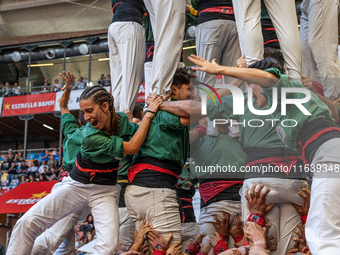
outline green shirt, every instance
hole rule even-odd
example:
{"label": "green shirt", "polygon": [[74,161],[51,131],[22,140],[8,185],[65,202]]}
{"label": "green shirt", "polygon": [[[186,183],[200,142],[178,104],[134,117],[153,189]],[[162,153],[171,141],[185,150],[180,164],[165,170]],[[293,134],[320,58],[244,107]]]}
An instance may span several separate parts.
{"label": "green shirt", "polygon": [[186,168],[183,169],[181,174],[179,177],[177,185],[178,189],[190,190],[190,192],[192,193],[192,197],[195,193],[195,185],[196,181],[195,179],[191,177],[190,172],[190,165],[192,164],[187,164]]}
{"label": "green shirt", "polygon": [[263,0],[261,0],[261,19],[270,19],[270,17],[265,4]]}
{"label": "green shirt", "polygon": [[152,119],[148,133],[144,142],[140,150],[136,156],[136,158],[145,157],[153,157],[159,160],[168,160],[172,161],[176,163],[181,167],[183,167],[189,154],[189,134],[188,127],[183,126],[180,121],[180,117],[164,111],[158,111],[153,119]]}
{"label": "green shirt", "polygon": [[118,125],[119,129],[117,133],[111,136],[106,132],[95,128],[88,122],[82,131],[81,154],[86,159],[88,159],[95,163],[107,163],[119,161],[114,158],[123,158],[124,152],[123,141],[128,142],[138,129],[138,125],[129,121],[129,119],[124,112],[116,112],[121,118]]}
{"label": "green shirt", "polygon": [[[246,155],[239,141],[235,139],[230,137],[227,132],[220,131],[218,136],[214,137],[208,136],[203,136],[203,138],[197,140],[191,144],[190,151],[190,156],[195,159],[195,164],[191,166],[192,177],[199,178],[207,178],[240,179],[244,179],[244,174],[242,171],[241,167],[244,167]],[[215,172],[211,174],[207,171],[209,166],[214,166],[216,171],[217,171],[219,165],[221,172]],[[226,167],[225,170],[229,167],[230,171],[222,171],[224,166]]]}
{"label": "green shirt", "polygon": [[62,127],[63,133],[65,137],[63,141],[63,165],[67,168],[73,169],[72,168],[76,160],[76,156],[81,146],[81,136],[82,130],[84,127],[79,128],[75,118],[72,114],[66,113],[61,116]]}
{"label": "green shirt", "polygon": [[[278,137],[276,133],[275,127],[271,127],[273,122],[269,121],[266,121],[266,119],[274,119],[274,114],[263,116],[254,115],[249,109],[247,101],[249,96],[244,92],[244,115],[233,115],[233,96],[231,95],[221,98],[222,102],[222,105],[218,104],[216,107],[213,100],[209,100],[207,103],[207,111],[209,119],[212,121],[215,119],[221,119],[230,118],[234,119],[241,124],[239,124],[240,133],[240,137],[239,139],[242,146],[243,150],[250,148],[272,148],[282,146],[284,146],[284,144]],[[262,127],[252,127],[248,125],[248,121],[254,119],[260,119],[264,123]],[[256,103],[256,99],[253,99],[253,105],[255,109],[259,109]],[[265,110],[270,108],[272,104],[268,104],[260,110]],[[254,121],[249,124],[253,125],[258,125],[262,124],[258,121]],[[246,125],[243,125],[244,120]]]}
{"label": "green shirt", "polygon": [[[278,88],[278,105],[274,113],[275,119],[281,119],[277,122],[276,127],[277,133],[279,137],[286,145],[290,149],[296,150],[297,137],[300,130],[309,122],[316,119],[321,117],[331,119],[331,113],[327,105],[322,102],[315,93],[311,93],[311,99],[307,102],[302,104],[312,115],[304,115],[295,105],[289,104],[287,106],[286,113],[285,117],[281,115],[281,88],[286,87],[291,87],[304,88],[302,84],[300,83],[289,80],[286,75],[281,74],[279,70],[275,68],[265,70],[275,75],[280,78],[278,82],[274,87]],[[287,99],[297,99],[306,98],[305,94],[301,93],[287,93],[286,96]],[[282,125],[282,121],[288,119],[294,119],[298,124],[294,127],[286,127]],[[269,88],[263,88],[265,92],[265,95],[270,105],[272,100],[271,98],[273,86]],[[288,126],[295,124],[292,122],[283,123]]]}
{"label": "green shirt", "polygon": [[133,155],[126,155],[120,160],[119,165],[118,172],[118,176],[127,176],[128,169],[131,167],[133,160]]}
{"label": "green shirt", "polygon": [[[339,117],[340,119],[340,107],[336,106],[338,110]],[[340,120],[339,123],[336,124],[340,127]]]}

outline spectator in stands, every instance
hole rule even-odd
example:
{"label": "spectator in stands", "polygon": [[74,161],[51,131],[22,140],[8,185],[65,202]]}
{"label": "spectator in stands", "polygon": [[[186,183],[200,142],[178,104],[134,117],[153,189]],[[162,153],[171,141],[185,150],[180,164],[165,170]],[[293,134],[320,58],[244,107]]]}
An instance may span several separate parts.
{"label": "spectator in stands", "polygon": [[51,181],[55,181],[59,179],[56,174],[54,174],[50,176],[49,180]]}
{"label": "spectator in stands", "polygon": [[53,153],[52,151],[53,157],[53,158],[57,163],[59,159],[59,152],[57,148],[54,148]]}
{"label": "spectator in stands", "polygon": [[2,89],[2,96],[5,97],[11,96],[11,89],[9,83],[10,82],[6,82],[4,87]]}
{"label": "spectator in stands", "polygon": [[39,175],[39,182],[46,181],[48,181],[48,179],[47,179],[45,174],[43,173]]}
{"label": "spectator in stands", "polygon": [[12,89],[12,94],[13,96],[17,96],[21,94],[20,92],[21,88],[20,85],[19,87],[17,81],[16,83],[15,81],[14,86]]}
{"label": "spectator in stands", "polygon": [[45,78],[43,83],[42,84],[42,91],[41,92],[45,93],[50,91],[50,83],[48,83],[48,78]]}
{"label": "spectator in stands", "polygon": [[54,160],[53,156],[54,158],[53,154],[50,158],[52,159],[48,160],[47,165],[49,168],[53,167],[57,167],[58,163],[56,160]]}
{"label": "spectator in stands", "polygon": [[26,173],[29,168],[29,167],[26,163],[24,159],[23,161],[22,159],[21,164],[20,170],[24,172],[22,173]]}
{"label": "spectator in stands", "polygon": [[1,166],[1,170],[3,171],[7,171],[10,167],[10,163],[8,157],[9,156],[4,156],[4,161]]}
{"label": "spectator in stands", "polygon": [[36,182],[35,178],[35,174],[34,173],[30,173],[29,176],[28,184],[29,183]]}
{"label": "spectator in stands", "polygon": [[85,240],[84,244],[86,244],[90,242],[94,239],[93,236],[94,235],[90,232],[88,232],[85,238]]}
{"label": "spectator in stands", "polygon": [[29,164],[29,168],[27,169],[27,173],[31,173],[35,174],[37,172],[38,168],[34,163],[30,161]]}
{"label": "spectator in stands", "polygon": [[8,156],[7,154],[9,162],[12,162],[14,159],[14,155],[12,149],[8,149]]}
{"label": "spectator in stands", "polygon": [[77,236],[81,242],[84,242],[85,238],[85,235],[81,228],[82,227],[78,224],[75,229],[75,232]]}
{"label": "spectator in stands", "polygon": [[18,170],[16,164],[13,162],[12,162],[8,170],[8,175],[7,180],[8,178],[9,182],[13,181],[11,180],[14,179],[18,177],[17,174],[18,176]]}
{"label": "spectator in stands", "polygon": [[108,74],[106,79],[105,82],[105,86],[111,86],[111,79],[110,74]]}
{"label": "spectator in stands", "polygon": [[104,86],[106,81],[105,75],[103,74],[101,74],[101,76],[99,80],[98,81],[98,85]]}
{"label": "spectator in stands", "polygon": [[84,222],[79,224],[81,227],[81,228],[85,235],[87,234],[87,231],[92,230],[93,232],[94,228],[94,225],[93,218],[92,214],[88,214],[87,218]]}
{"label": "spectator in stands", "polygon": [[78,81],[73,88],[74,89],[85,89],[87,87],[87,83],[86,80],[83,79],[83,77],[79,77]]}
{"label": "spectator in stands", "polygon": [[42,155],[41,159],[46,161],[46,163],[49,159],[49,154],[50,154],[48,150],[49,149],[46,149],[44,154]]}
{"label": "spectator in stands", "polygon": [[61,90],[61,83],[60,85],[58,79],[55,79],[54,81],[54,85],[52,86],[52,90],[53,92],[57,92]]}
{"label": "spectator in stands", "polygon": [[25,183],[27,183],[28,182],[27,177],[26,175],[22,175],[20,178],[20,184]]}
{"label": "spectator in stands", "polygon": [[14,158],[14,162],[17,163],[19,163],[23,161],[24,160],[22,156],[22,152],[18,152],[15,156]]}
{"label": "spectator in stands", "polygon": [[49,170],[49,166],[48,168],[46,160],[42,160],[42,162],[41,166],[40,166],[38,171],[40,175],[41,174],[44,173],[44,168],[46,167],[47,172]]}

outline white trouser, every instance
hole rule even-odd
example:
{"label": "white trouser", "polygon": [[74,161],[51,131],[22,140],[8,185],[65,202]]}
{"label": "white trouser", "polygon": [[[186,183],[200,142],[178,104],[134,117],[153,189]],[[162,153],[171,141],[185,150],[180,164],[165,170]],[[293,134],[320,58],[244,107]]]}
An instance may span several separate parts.
{"label": "white trouser", "polygon": [[[75,237],[74,232],[74,227],[78,220],[80,215],[81,215],[81,211],[71,214],[60,220],[50,228],[46,229],[42,234],[38,236],[34,243],[33,249],[32,250],[31,255],[52,255],[53,253],[56,255],[71,254],[74,250]],[[59,182],[54,185],[52,189],[52,192],[63,184]]]}
{"label": "white trouser", "polygon": [[268,231],[268,235],[274,235],[278,241],[277,250],[270,253],[279,255],[284,254],[290,249],[293,249],[295,242],[291,239],[298,236],[292,231],[297,228],[297,224],[302,222],[300,216],[291,203],[292,202],[299,205],[303,205],[305,201],[296,193],[302,188],[308,186],[307,182],[303,180],[272,178],[251,178],[244,181],[242,190],[240,192],[242,204],[242,218],[245,223],[247,221],[249,214],[248,202],[244,196],[246,189],[250,190],[253,184],[264,185],[263,192],[268,188],[272,189],[266,196],[266,204],[276,203],[275,207],[270,212],[265,215],[265,218],[268,219],[270,224],[272,224]]}
{"label": "white trouser", "polygon": [[[213,226],[212,222],[215,222],[213,215],[217,216],[219,220],[222,220],[223,212],[230,213],[230,218],[229,225],[234,228],[237,224],[237,220],[236,216],[242,214],[241,209],[241,202],[228,200],[223,200],[218,202],[212,203],[200,209],[199,224],[200,233],[204,233],[208,235],[203,239],[203,243],[207,242],[216,231],[215,227]],[[231,235],[227,238],[228,248],[234,248],[234,241]]]}
{"label": "white trouser", "polygon": [[182,252],[185,252],[188,247],[189,244],[194,241],[196,233],[198,229],[198,226],[196,222],[189,222],[185,223],[182,223],[182,233],[181,231],[182,239]]}
{"label": "white trouser", "polygon": [[[185,24],[185,1],[181,0],[169,0],[165,1],[155,0],[144,0],[145,5],[150,15],[150,19],[154,36],[155,45],[152,69],[152,91],[160,95],[165,95],[167,91],[170,91],[171,84],[180,59],[183,43]],[[143,54],[146,53],[144,49]]]}
{"label": "white trouser", "polygon": [[[289,78],[301,82],[302,67],[301,58],[301,49],[297,18],[296,13],[294,0],[264,0],[266,6],[274,26],[286,64]],[[233,4],[241,46],[243,52],[246,58],[247,64],[250,65],[258,61],[263,59],[264,51],[264,45],[261,27],[261,0],[233,0]]]}
{"label": "white trouser", "polygon": [[165,188],[149,188],[133,185],[131,185],[126,188],[125,197],[125,203],[129,213],[135,224],[137,230],[138,232],[144,219],[149,223],[153,223],[153,228],[166,238],[171,231],[173,237],[171,241],[170,246],[174,243],[181,240],[181,223],[179,211],[179,205],[177,199],[176,191]]}
{"label": "white trouser", "polygon": [[151,91],[152,93],[152,62],[146,62],[144,65],[144,70],[145,88],[145,100]]}
{"label": "white trouser", "polygon": [[128,248],[131,246],[133,240],[135,225],[126,207],[120,207],[119,210],[119,225],[120,223],[119,232],[119,240],[122,244]]}
{"label": "white trouser", "polygon": [[321,83],[324,89],[324,95],[332,100],[339,98],[340,94],[340,84],[339,86],[340,71],[338,51],[338,12],[339,0],[304,0],[301,6],[302,15],[300,21],[300,33],[302,53],[302,60],[303,74],[312,80]]}
{"label": "white trouser", "polygon": [[65,177],[58,188],[35,205],[19,219],[13,229],[8,248],[7,255],[30,255],[35,241],[36,237],[61,219],[70,214],[81,211],[87,206],[89,206],[94,219],[94,225],[96,226],[97,242],[93,249],[93,254],[102,255],[108,255],[115,254],[117,249],[119,225],[118,210],[118,201],[120,189],[120,185],[107,185],[83,184],[74,180],[70,177]]}
{"label": "white trouser", "polygon": [[110,25],[108,32],[108,39],[110,58],[110,67],[112,90],[112,94],[114,98],[114,106],[116,111],[121,111],[125,109],[129,109],[133,111],[138,93],[143,77],[143,66],[145,58],[145,35],[144,29],[138,22],[115,22]]}
{"label": "white trouser", "polygon": [[[236,24],[234,21],[217,19],[219,20],[215,20],[207,21],[198,25],[196,31],[196,43],[197,55],[202,58],[210,62],[215,59],[218,64],[225,66],[236,66],[236,61],[241,57],[241,53],[238,36]],[[205,83],[214,87],[216,82],[216,75],[212,75],[205,72],[197,71],[197,77],[199,81]],[[227,84],[234,78],[228,76],[224,76],[224,83]]]}
{"label": "white trouser", "polygon": [[315,154],[311,166],[318,164],[326,171],[324,172],[314,172],[313,180],[312,184],[310,206],[305,229],[306,237],[310,251],[314,255],[338,254],[340,249],[340,196],[339,198],[340,190],[339,180],[340,174],[339,170],[340,164],[340,156],[339,152],[340,138],[334,138],[321,145]]}

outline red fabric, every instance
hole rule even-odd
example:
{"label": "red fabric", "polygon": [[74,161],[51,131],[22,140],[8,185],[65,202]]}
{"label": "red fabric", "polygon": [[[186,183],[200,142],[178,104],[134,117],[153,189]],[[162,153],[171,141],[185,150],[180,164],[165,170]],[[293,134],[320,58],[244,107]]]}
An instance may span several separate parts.
{"label": "red fabric", "polygon": [[117,171],[120,166],[117,167],[117,168],[102,170],[96,169],[92,169],[84,168],[80,167],[76,159],[75,164],[76,166],[80,171],[85,172],[90,172],[91,176],[92,176],[90,180],[91,182],[94,177],[95,177],[96,173],[107,173],[115,171]]}
{"label": "red fabric", "polygon": [[267,28],[263,29],[263,30],[268,31],[275,31],[275,28],[274,27],[271,27]]}
{"label": "red fabric", "polygon": [[305,216],[301,216],[301,218],[302,224],[306,224],[307,216],[309,215],[303,215]]}
{"label": "red fabric", "polygon": [[150,59],[151,55],[153,55],[154,49],[154,45],[152,45],[149,49],[147,53],[146,54],[148,59],[149,57]]}
{"label": "red fabric", "polygon": [[309,144],[316,140],[317,139],[323,134],[328,132],[335,131],[335,130],[340,131],[340,128],[336,127],[328,127],[330,128],[326,128],[318,132],[309,138],[305,144],[303,146],[300,140],[299,144],[302,149],[302,157],[304,161],[304,164],[308,164],[308,159],[306,158],[305,151]]}
{"label": "red fabric", "polygon": [[264,41],[264,45],[274,42],[279,42],[279,40],[277,39],[272,39],[274,40],[269,40],[265,42]]}
{"label": "red fabric", "polygon": [[142,163],[138,163],[129,168],[128,173],[128,178],[130,182],[131,183],[132,183],[136,175],[140,172],[146,169],[152,170],[163,173],[175,176],[177,178],[179,178],[179,176],[170,170],[159,167],[153,165]]}
{"label": "red fabric", "polygon": [[155,250],[153,253],[153,255],[165,255],[166,254],[166,250],[160,251],[162,250]]}
{"label": "red fabric", "polygon": [[323,96],[324,96],[323,86],[319,83],[315,81],[312,81],[314,91],[315,91],[319,94]]}
{"label": "red fabric", "polygon": [[0,214],[17,213],[23,213],[28,211],[32,206],[38,202],[44,197],[50,193],[52,188],[58,181],[47,181],[43,182],[39,182],[25,183],[19,185],[5,194],[0,196]]}
{"label": "red fabric", "polygon": [[248,246],[249,244],[247,240],[245,240],[243,244],[240,246]]}
{"label": "red fabric", "polygon": [[224,239],[221,239],[214,248],[214,254],[216,255],[224,251],[228,250],[228,246]]}
{"label": "red fabric", "polygon": [[115,4],[112,8],[112,12],[114,13],[114,10],[116,6],[122,3],[123,2],[119,2]]}
{"label": "red fabric", "polygon": [[205,134],[206,136],[207,129],[201,126],[197,126],[194,130],[198,131],[199,133],[199,137],[202,138]]}
{"label": "red fabric", "polygon": [[254,213],[252,214],[250,214],[248,218],[248,222],[255,222],[260,225],[260,226],[265,227],[265,217],[263,215]]}
{"label": "red fabric", "polygon": [[218,182],[214,182],[204,183],[199,185],[199,191],[202,198],[205,203],[211,199],[224,190],[234,185],[239,184],[243,184],[243,181],[216,181]]}
{"label": "red fabric", "polygon": [[288,158],[289,162],[287,165],[286,160],[286,158],[276,157],[270,157],[261,159],[247,163],[246,166],[252,166],[258,164],[264,164],[262,163],[272,164],[279,167],[288,167],[288,171],[284,172],[287,174],[285,175],[288,175],[292,168],[296,163],[299,160],[303,160],[303,158],[299,156],[291,156],[289,157]]}
{"label": "red fabric", "polygon": [[193,200],[188,198],[180,198],[180,200],[186,201],[191,203]]}
{"label": "red fabric", "polygon": [[200,247],[201,246],[197,245],[193,242],[191,242],[188,246],[187,250],[191,253],[195,255],[199,253]]}
{"label": "red fabric", "polygon": [[44,93],[46,94],[27,95],[11,97],[3,97],[3,105],[2,116],[6,116],[21,115],[41,113],[51,112],[55,112],[56,93]]}
{"label": "red fabric", "polygon": [[202,13],[207,12],[220,13],[225,14],[229,14],[234,15],[234,12],[233,7],[226,6],[223,6],[219,7],[215,7],[207,8],[199,12],[199,16]]}
{"label": "red fabric", "polygon": [[239,236],[238,236],[234,238],[234,242],[236,243],[240,242],[243,238],[243,236],[241,235]]}

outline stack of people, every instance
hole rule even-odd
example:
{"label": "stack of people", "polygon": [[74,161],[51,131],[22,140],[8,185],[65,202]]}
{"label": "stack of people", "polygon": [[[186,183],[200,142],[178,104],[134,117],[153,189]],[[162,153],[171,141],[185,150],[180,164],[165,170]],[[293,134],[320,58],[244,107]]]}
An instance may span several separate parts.
{"label": "stack of people", "polygon": [[[99,85],[86,88],[79,98],[80,116],[77,121],[67,107],[69,96],[75,85],[75,77],[69,72],[60,75],[66,83],[60,103],[62,127],[65,138],[63,166],[68,176],[54,186],[52,192],[34,206],[18,220],[11,235],[7,254],[71,254],[79,240],[73,232],[83,208],[90,207],[96,232],[96,243],[93,248],[93,254],[153,254],[157,255],[236,254],[337,254],[340,244],[340,214],[337,208],[340,171],[340,138],[338,97],[340,93],[339,80],[340,70],[337,52],[337,21],[338,0],[304,0],[302,4],[301,30],[299,35],[295,6],[295,1],[251,0],[192,0],[192,5],[185,5],[185,1],[133,0],[111,0],[114,15],[108,31],[112,90],[112,95]],[[180,64],[186,21],[198,21],[196,33],[197,56],[192,55],[188,58],[194,65],[190,72]],[[144,66],[147,98],[144,110],[134,105],[142,78]],[[201,199],[199,218],[195,217],[192,201],[197,186]],[[222,75],[226,84],[216,85],[216,75]]]}

